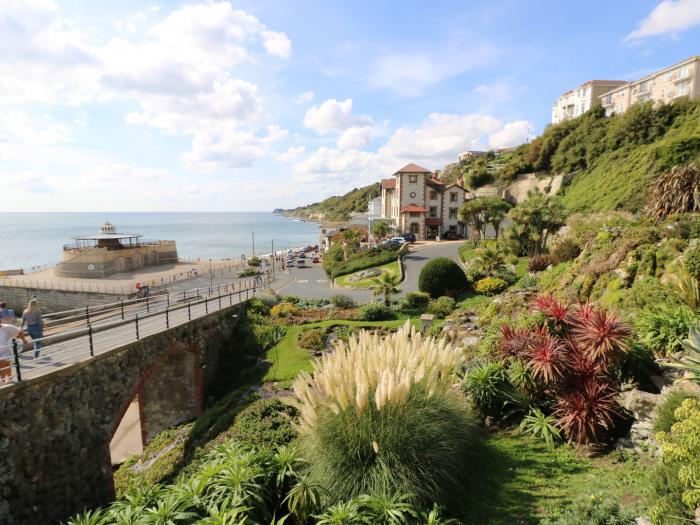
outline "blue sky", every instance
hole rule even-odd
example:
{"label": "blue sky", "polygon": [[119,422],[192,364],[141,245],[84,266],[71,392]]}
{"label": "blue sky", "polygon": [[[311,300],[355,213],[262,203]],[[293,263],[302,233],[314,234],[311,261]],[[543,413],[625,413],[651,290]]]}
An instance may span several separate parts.
{"label": "blue sky", "polygon": [[540,133],[549,120],[553,101],[561,93],[589,79],[632,79],[700,53],[700,0],[637,0],[633,2],[590,1],[585,4],[555,1],[428,2],[277,0],[198,2],[192,1],[162,2],[83,0],[0,0],[0,173],[4,181],[4,211],[254,211],[305,204],[378,180],[410,161],[438,170],[464,150],[516,145]]}

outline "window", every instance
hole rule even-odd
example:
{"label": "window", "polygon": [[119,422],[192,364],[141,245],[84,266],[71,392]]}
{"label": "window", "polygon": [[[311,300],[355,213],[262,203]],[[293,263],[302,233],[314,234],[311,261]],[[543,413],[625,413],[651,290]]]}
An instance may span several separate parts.
{"label": "window", "polygon": [[410,217],[420,217],[420,213],[418,212],[410,212]]}
{"label": "window", "polygon": [[435,218],[436,216],[437,218],[437,206],[432,206],[430,207],[429,208],[429,217]]}
{"label": "window", "polygon": [[409,175],[409,183],[417,183],[417,180],[418,176],[416,175]]}
{"label": "window", "polygon": [[458,193],[456,192],[451,192],[450,195],[450,202],[457,202],[458,198]]}
{"label": "window", "polygon": [[682,82],[677,85],[677,90],[676,95],[679,96],[687,95],[689,92],[689,83],[687,82]]}
{"label": "window", "polygon": [[431,190],[429,194],[429,198],[432,200],[436,200],[437,198],[437,193],[435,190]]}
{"label": "window", "polygon": [[679,78],[684,78],[684,77],[688,76],[688,65],[683,65],[679,70]]}
{"label": "window", "polygon": [[410,233],[414,234],[415,235],[419,235],[420,231],[420,227],[419,223],[413,222],[410,225]]}
{"label": "window", "polygon": [[416,193],[414,192],[412,192],[409,194],[410,198],[414,198],[416,197]]}
{"label": "window", "polygon": [[453,208],[449,208],[449,219],[457,219],[458,209],[459,208],[451,207]]}

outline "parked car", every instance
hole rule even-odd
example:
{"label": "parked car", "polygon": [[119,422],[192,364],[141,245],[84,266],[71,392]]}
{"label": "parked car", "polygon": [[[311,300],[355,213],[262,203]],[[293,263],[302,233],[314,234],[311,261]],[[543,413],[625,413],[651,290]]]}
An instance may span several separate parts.
{"label": "parked car", "polygon": [[306,267],[305,258],[299,258],[296,264],[297,267],[299,268]]}
{"label": "parked car", "polygon": [[303,253],[299,254],[298,258],[300,259],[304,259],[306,258],[306,254],[302,252]]}
{"label": "parked car", "polygon": [[398,243],[401,245],[407,242],[407,241],[404,237],[400,236],[396,236],[398,237],[392,237],[390,240],[390,241]]}
{"label": "parked car", "polygon": [[313,263],[318,263],[320,262],[320,258],[318,256],[314,256],[312,260]]}
{"label": "parked car", "polygon": [[416,241],[416,237],[415,234],[408,232],[407,233],[403,233],[401,236],[406,242],[410,242],[412,243]]}
{"label": "parked car", "polygon": [[295,260],[291,259],[292,260],[287,259],[289,260],[285,260],[285,266],[287,267],[291,267],[295,266]]}
{"label": "parked car", "polygon": [[450,231],[445,232],[442,237],[443,239],[448,240],[456,240],[460,238],[460,235],[455,231],[450,230]]}

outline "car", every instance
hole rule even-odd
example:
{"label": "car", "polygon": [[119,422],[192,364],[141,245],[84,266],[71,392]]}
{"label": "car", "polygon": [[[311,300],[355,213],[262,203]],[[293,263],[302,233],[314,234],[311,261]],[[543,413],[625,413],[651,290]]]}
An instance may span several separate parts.
{"label": "car", "polygon": [[305,253],[301,252],[303,253],[299,254],[298,258],[301,259],[305,259],[306,257]]}
{"label": "car", "polygon": [[301,268],[306,266],[305,258],[299,258],[296,264],[297,268]]}
{"label": "car", "polygon": [[443,239],[448,240],[456,240],[460,238],[459,234],[455,231],[450,230],[450,231],[445,232],[442,237]]}
{"label": "car", "polygon": [[415,234],[409,232],[401,234],[403,235],[400,236],[406,240],[404,241],[410,242],[412,243],[416,241],[416,237]]}
{"label": "car", "polygon": [[312,260],[313,263],[318,263],[320,262],[320,258],[318,256],[314,256]]}
{"label": "car", "polygon": [[404,237],[400,236],[396,236],[398,237],[393,237],[390,239],[388,239],[392,242],[395,242],[400,244],[401,245],[407,242],[407,241]]}

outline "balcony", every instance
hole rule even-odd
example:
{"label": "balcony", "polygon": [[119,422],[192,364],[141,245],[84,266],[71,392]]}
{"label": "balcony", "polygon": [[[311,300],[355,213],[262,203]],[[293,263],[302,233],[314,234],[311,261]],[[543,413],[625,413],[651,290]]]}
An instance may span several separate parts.
{"label": "balcony", "polygon": [[676,82],[680,81],[685,80],[691,77],[693,73],[692,69],[688,68],[687,70],[681,73],[682,72],[675,72],[670,80],[675,83]]}

